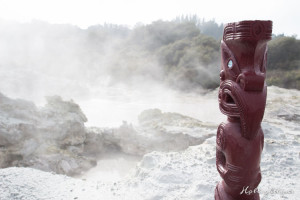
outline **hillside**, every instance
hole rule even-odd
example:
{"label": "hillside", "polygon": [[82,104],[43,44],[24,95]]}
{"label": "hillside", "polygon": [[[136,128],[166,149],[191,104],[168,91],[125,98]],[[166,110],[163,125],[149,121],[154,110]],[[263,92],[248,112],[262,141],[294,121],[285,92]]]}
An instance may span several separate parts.
{"label": "hillside", "polygon": [[[219,25],[213,21],[205,21],[194,17],[180,17],[172,21],[156,21],[147,25],[140,24],[131,29],[127,27],[109,24],[92,26],[86,29],[82,29],[71,25],[57,25],[39,21],[23,24],[1,21],[0,26],[1,35],[0,40],[0,91],[13,96],[22,95],[31,98],[36,94],[47,95],[44,91],[53,94],[68,93],[77,89],[78,93],[87,91],[87,88],[102,85],[112,85],[123,83],[134,86],[146,82],[156,82],[181,91],[196,91],[200,88],[213,89],[219,86],[220,50],[220,41],[223,25]],[[300,41],[293,37],[286,37],[282,35],[275,37],[269,44],[267,84],[288,88],[300,89],[299,80],[300,74]],[[67,92],[60,87],[61,80],[68,86]],[[68,96],[75,97],[72,93]]]}

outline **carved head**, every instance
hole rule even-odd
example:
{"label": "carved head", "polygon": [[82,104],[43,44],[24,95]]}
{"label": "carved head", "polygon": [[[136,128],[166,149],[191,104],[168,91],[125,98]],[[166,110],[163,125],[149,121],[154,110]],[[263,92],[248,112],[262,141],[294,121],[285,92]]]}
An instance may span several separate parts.
{"label": "carved head", "polygon": [[242,21],[240,22],[227,24],[224,30],[223,39],[221,43],[221,51],[222,59],[220,76],[221,84],[220,82],[219,100],[220,110],[226,115],[230,117],[240,118],[241,122],[242,135],[246,138],[250,139],[254,137],[260,127],[260,123],[263,117],[266,100],[266,86],[265,82],[267,58],[267,41],[271,40],[272,32],[272,21]]}

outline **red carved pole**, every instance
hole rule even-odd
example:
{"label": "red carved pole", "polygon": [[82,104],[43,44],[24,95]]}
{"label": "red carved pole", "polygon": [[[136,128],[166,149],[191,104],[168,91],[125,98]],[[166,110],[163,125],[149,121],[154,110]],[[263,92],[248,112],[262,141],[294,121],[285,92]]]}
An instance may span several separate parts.
{"label": "red carved pole", "polygon": [[267,56],[267,41],[271,40],[272,32],[272,21],[243,21],[235,23],[230,23],[226,25],[221,43],[222,64],[220,73],[219,106],[222,113],[228,116],[227,122],[220,124],[218,128],[216,146],[216,165],[219,173],[223,180],[218,183],[215,192],[215,200],[260,200],[257,188],[261,180],[260,162],[262,149],[264,144],[264,135],[260,125],[263,118],[266,101],[267,88],[265,84]]}

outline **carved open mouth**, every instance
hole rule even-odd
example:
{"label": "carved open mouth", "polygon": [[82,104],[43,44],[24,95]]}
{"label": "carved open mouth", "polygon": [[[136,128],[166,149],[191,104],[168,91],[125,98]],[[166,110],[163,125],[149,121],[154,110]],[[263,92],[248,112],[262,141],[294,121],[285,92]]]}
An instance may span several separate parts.
{"label": "carved open mouth", "polygon": [[224,102],[227,104],[235,104],[235,103],[232,97],[229,93],[230,92],[225,92],[224,94],[223,92],[223,97],[222,97]]}
{"label": "carved open mouth", "polygon": [[220,91],[219,98],[220,107],[222,112],[225,112],[223,113],[230,116],[234,116],[236,117],[240,116],[240,113],[238,107],[236,103],[235,98],[232,93],[228,88],[224,88],[224,89]]}
{"label": "carved open mouth", "polygon": [[235,117],[240,118],[241,125],[242,135],[247,138],[252,138],[256,135],[258,130],[260,127],[260,123],[262,119],[264,113],[264,109],[266,101],[266,86],[262,92],[254,91],[245,91],[235,82],[230,80],[226,80],[221,83],[219,91],[219,107],[222,113],[230,117]]}

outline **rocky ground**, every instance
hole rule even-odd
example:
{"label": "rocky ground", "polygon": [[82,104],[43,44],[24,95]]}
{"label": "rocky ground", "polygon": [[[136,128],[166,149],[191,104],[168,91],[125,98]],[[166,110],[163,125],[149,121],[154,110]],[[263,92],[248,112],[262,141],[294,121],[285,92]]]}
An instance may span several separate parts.
{"label": "rocky ground", "polygon": [[[175,113],[163,113],[157,109],[146,110],[139,115],[139,124],[134,126],[124,121],[120,127],[116,128],[107,128],[85,127],[84,123],[88,120],[78,105],[72,101],[64,101],[59,96],[47,97],[47,103],[44,107],[38,108],[32,103],[24,100],[16,99],[12,99],[0,94],[0,167],[3,168],[15,166],[22,167],[30,167],[42,170],[55,172],[60,174],[73,175],[77,175],[82,173],[95,166],[99,157],[111,151],[117,151],[128,154],[140,156],[153,151],[176,151],[183,150],[192,145],[197,145],[203,143],[206,138],[213,136],[216,125],[202,122],[198,120]],[[200,134],[205,132],[210,134]]]}
{"label": "rocky ground", "polygon": [[[38,108],[29,102],[21,100],[14,100],[1,95],[0,100],[1,167],[0,174],[0,199],[149,199],[153,200],[164,199],[194,199],[209,200],[213,199],[215,185],[220,179],[215,166],[215,132],[218,124],[204,122],[176,113],[165,113],[157,109],[146,110],[139,115],[138,125],[132,125],[125,122],[120,127],[108,129],[102,128],[88,128],[84,126],[86,118],[77,104],[71,101],[65,101],[58,97],[48,98],[48,102],[43,108]],[[296,200],[300,195],[300,128],[299,124],[300,108],[300,92],[295,90],[288,90],[275,87],[269,87],[266,111],[262,126],[265,136],[265,145],[262,157],[261,166],[263,178],[259,188],[261,199],[282,199]],[[60,175],[52,172],[71,175],[81,173],[94,166],[100,156],[112,150],[143,157],[131,174],[121,180],[109,183],[101,182],[101,177],[96,181],[75,179],[64,175]]]}

